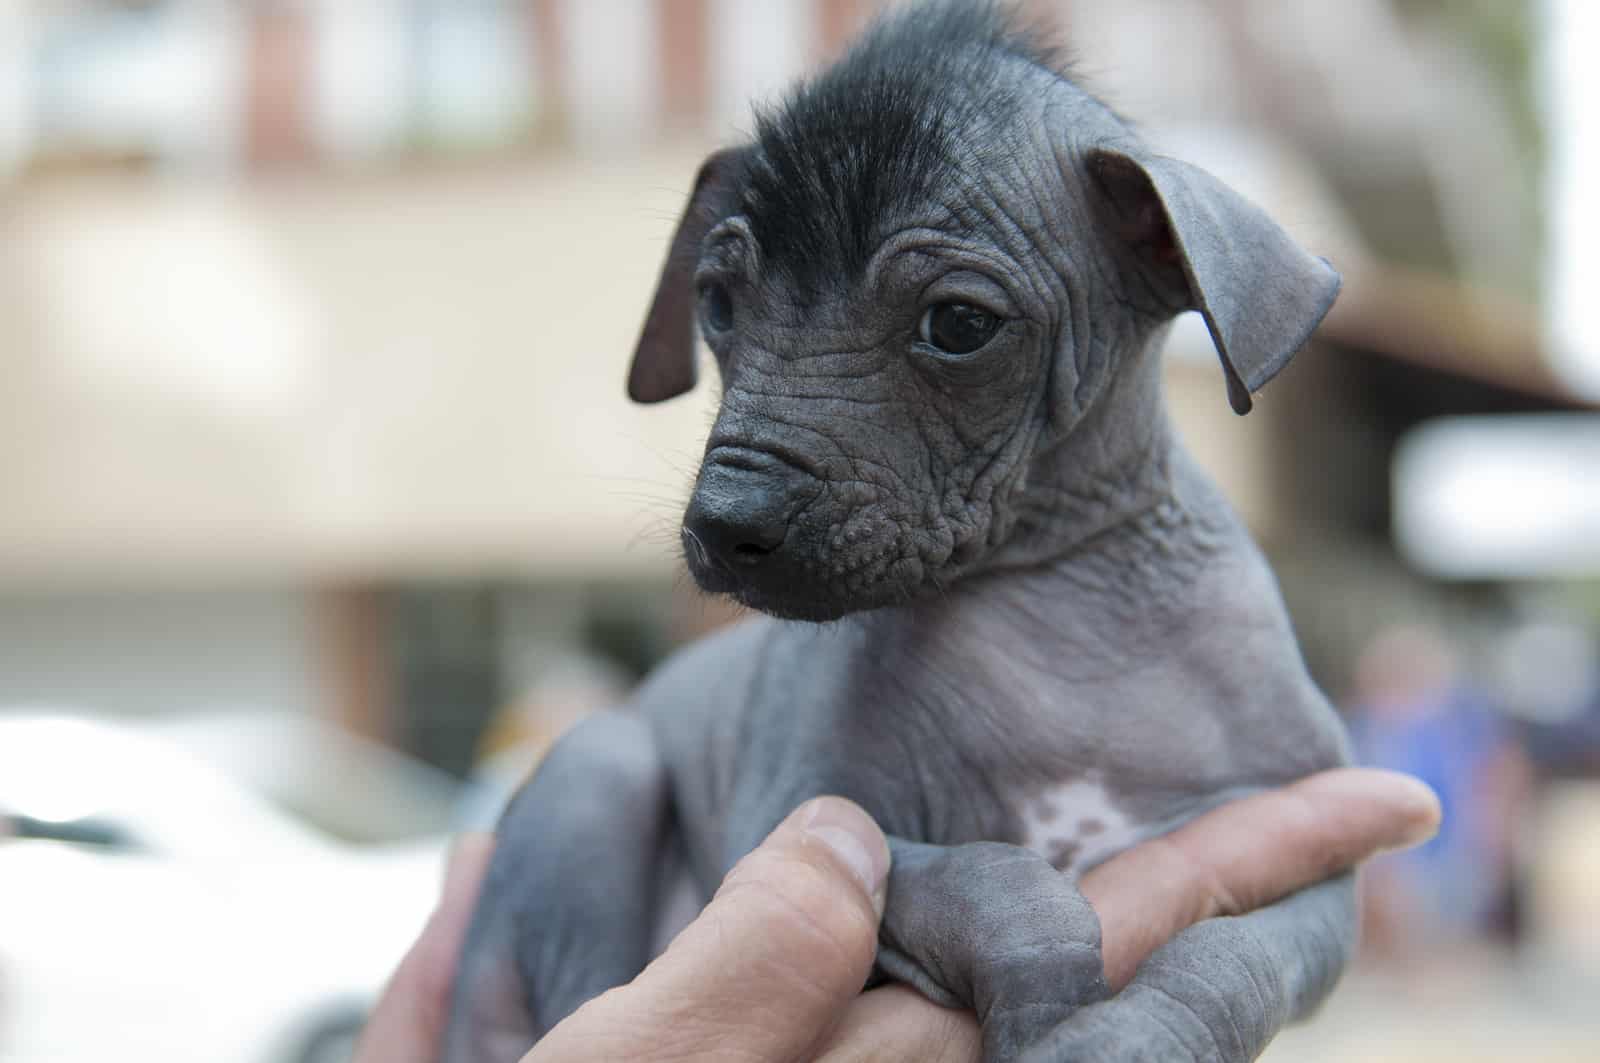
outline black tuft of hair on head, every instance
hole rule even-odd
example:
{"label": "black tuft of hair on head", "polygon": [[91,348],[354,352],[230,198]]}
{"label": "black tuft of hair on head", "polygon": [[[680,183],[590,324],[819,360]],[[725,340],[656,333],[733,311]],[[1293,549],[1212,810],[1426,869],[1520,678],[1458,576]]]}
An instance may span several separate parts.
{"label": "black tuft of hair on head", "polygon": [[1015,78],[1002,77],[1008,64],[1020,60],[1065,77],[1062,55],[1019,19],[1010,6],[979,0],[938,0],[904,6],[879,19],[837,64],[799,86],[776,107],[758,110],[756,142],[741,207],[767,260],[797,283],[802,295],[815,292],[825,273],[858,271],[871,253],[877,224],[896,209],[921,200],[936,180],[966,162],[957,156],[955,133],[987,118],[999,124],[1015,107]]}

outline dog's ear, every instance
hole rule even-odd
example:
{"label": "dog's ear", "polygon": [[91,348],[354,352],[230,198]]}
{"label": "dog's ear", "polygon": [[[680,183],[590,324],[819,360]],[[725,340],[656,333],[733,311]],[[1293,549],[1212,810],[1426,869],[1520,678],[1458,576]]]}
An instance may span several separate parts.
{"label": "dog's ear", "polygon": [[1101,148],[1088,153],[1088,170],[1108,204],[1116,233],[1130,246],[1158,287],[1203,314],[1223,366],[1230,404],[1238,415],[1251,411],[1251,393],[1271,380],[1301,347],[1331,307],[1340,289],[1340,277],[1325,261],[1304,251],[1264,212],[1204,170],[1176,160]]}
{"label": "dog's ear", "polygon": [[674,233],[630,367],[627,384],[629,397],[639,403],[652,403],[670,399],[691,390],[696,380],[695,319],[697,301],[693,278],[702,242],[709,231],[733,212],[748,149],[736,148],[715,152],[700,166],[691,195]]}

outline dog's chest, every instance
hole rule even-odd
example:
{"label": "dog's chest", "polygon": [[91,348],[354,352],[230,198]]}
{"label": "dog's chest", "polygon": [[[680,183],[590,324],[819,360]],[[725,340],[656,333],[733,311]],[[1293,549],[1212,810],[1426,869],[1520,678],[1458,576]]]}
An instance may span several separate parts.
{"label": "dog's chest", "polygon": [[1027,644],[1028,631],[1000,628],[969,609],[953,622],[931,629],[874,630],[858,620],[825,631],[788,625],[768,627],[749,683],[731,683],[716,761],[722,765],[702,807],[717,820],[727,816],[726,842],[712,848],[736,859],[799,802],[821,793],[838,793],[859,801],[890,833],[943,846],[994,840],[1026,846],[1065,871],[1079,872],[1144,838],[1182,813],[1170,795],[1197,792],[1202,746],[1159,710],[1170,701],[1165,691],[1141,685],[1160,670],[1091,668],[1083,653],[1062,653],[1060,638],[1050,639],[1052,652]]}

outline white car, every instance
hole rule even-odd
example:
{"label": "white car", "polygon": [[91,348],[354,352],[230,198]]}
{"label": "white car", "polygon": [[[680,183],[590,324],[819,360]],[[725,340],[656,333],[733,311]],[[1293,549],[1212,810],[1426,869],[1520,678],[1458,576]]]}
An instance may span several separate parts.
{"label": "white car", "polygon": [[63,716],[0,716],[0,1062],[57,1063],[110,1059],[139,1063],[329,1063],[347,1058],[362,1017],[432,908],[438,894],[445,844],[442,837],[405,845],[364,846],[341,842],[296,820],[167,739],[123,727]]}

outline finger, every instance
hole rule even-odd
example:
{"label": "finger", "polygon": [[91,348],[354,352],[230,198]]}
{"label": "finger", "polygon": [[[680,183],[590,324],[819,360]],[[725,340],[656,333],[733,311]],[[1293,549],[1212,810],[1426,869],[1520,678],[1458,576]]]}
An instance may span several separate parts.
{"label": "finger", "polygon": [[802,806],[730,873],[709,905],[637,979],[586,1004],[552,1031],[525,1061],[551,1060],[787,1060],[807,1057],[862,987],[871,968],[887,880],[890,853],[882,833],[862,810],[841,798],[822,798]]}
{"label": "finger", "polygon": [[982,1041],[976,1016],[969,1010],[940,1007],[909,987],[897,984],[876,989],[864,994],[851,1003],[830,1036],[823,1042],[815,1058],[819,1063],[982,1063]]}
{"label": "finger", "polygon": [[467,835],[458,841],[448,864],[440,902],[411,949],[402,960],[366,1022],[352,1063],[434,1063],[444,1026],[459,952],[495,844],[492,835]]}
{"label": "finger", "polygon": [[1440,815],[1438,799],[1427,786],[1406,775],[1370,769],[1337,769],[1220,806],[1163,837],[1136,846],[1088,872],[1079,885],[1101,918],[1106,977],[1114,990],[1125,985],[1144,958],[1182,929],[1205,918],[1253,910],[1348,869],[1379,852],[1421,844],[1437,831]]}

